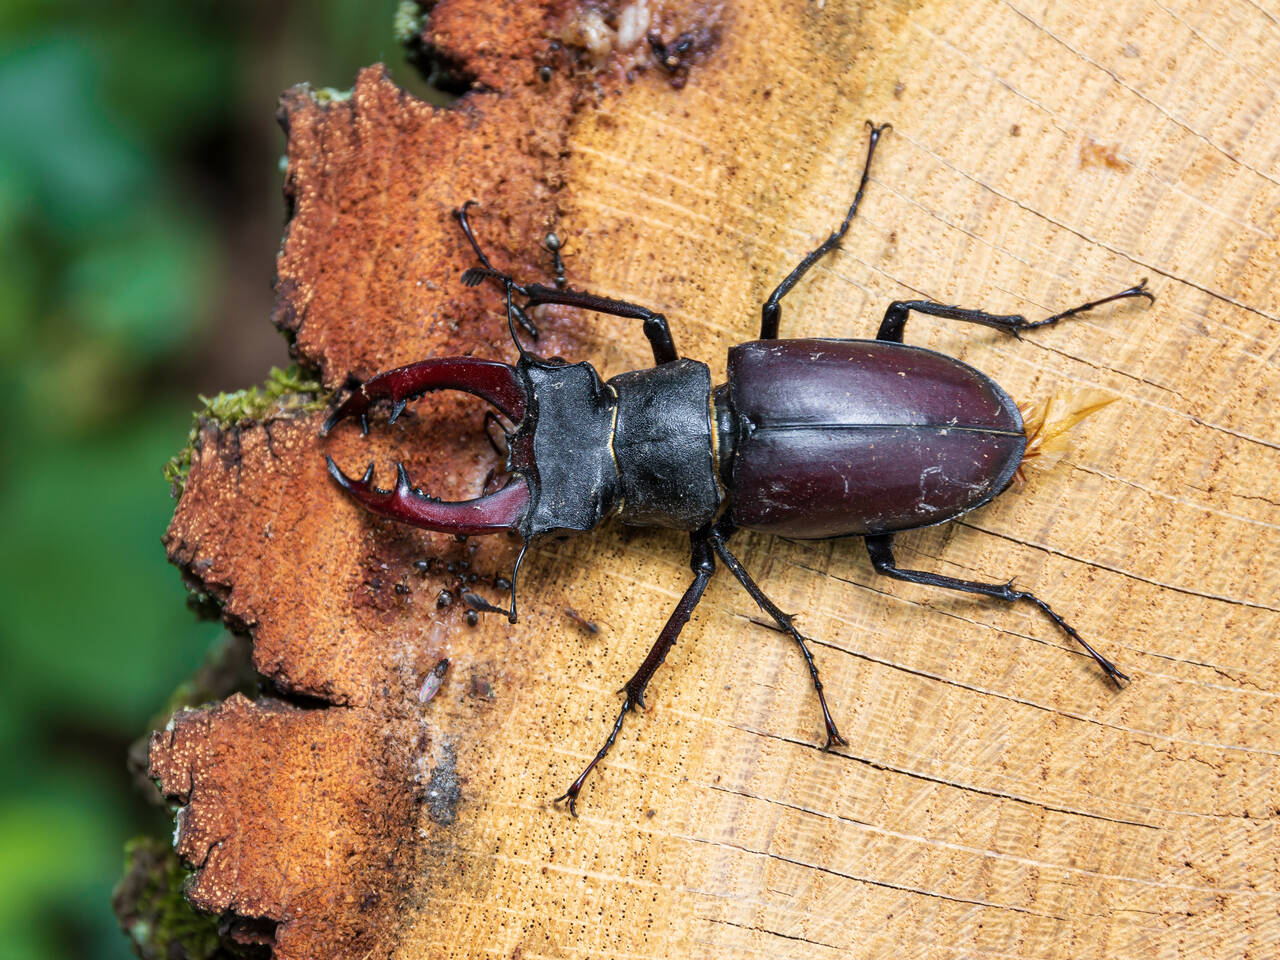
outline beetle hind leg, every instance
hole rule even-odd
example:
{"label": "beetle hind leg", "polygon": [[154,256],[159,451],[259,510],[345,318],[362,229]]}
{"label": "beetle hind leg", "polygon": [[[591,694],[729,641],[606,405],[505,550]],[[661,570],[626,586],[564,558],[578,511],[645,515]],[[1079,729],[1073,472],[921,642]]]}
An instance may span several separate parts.
{"label": "beetle hind leg", "polygon": [[895,301],[887,308],[877,335],[876,340],[902,343],[905,325],[910,311],[926,315],[989,326],[1020,337],[1023,331],[1050,325],[1117,300],[1142,297],[1154,304],[1155,296],[1147,288],[1145,278],[1137,284],[1117,293],[1079,305],[1039,321],[1028,321],[1023,315],[998,315],[979,310],[941,304],[930,301]]}
{"label": "beetle hind leg", "polygon": [[865,541],[872,564],[878,572],[903,581],[992,597],[1009,602],[1026,601],[1038,607],[1091,657],[1117,687],[1122,687],[1130,678],[1099,653],[1044,601],[1029,592],[1012,589],[1012,581],[1002,584],[991,584],[965,580],[924,571],[903,569],[897,566],[892,552],[892,535],[866,536]]}

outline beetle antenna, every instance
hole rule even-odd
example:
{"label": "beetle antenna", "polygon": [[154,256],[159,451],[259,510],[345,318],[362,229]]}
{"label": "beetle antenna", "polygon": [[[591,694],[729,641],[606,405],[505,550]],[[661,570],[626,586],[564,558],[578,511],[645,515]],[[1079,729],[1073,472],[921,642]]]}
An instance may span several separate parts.
{"label": "beetle antenna", "polygon": [[555,272],[555,285],[558,290],[565,290],[568,284],[561,252],[563,248],[563,243],[556,232],[549,232],[544,241],[544,248],[553,255],[553,268]]}
{"label": "beetle antenna", "polygon": [[516,590],[518,575],[529,546],[529,541],[525,540],[517,557],[510,582],[510,608],[507,612],[509,623],[517,623],[517,611]]}
{"label": "beetle antenna", "polygon": [[[516,328],[517,319],[521,319],[522,325],[529,329],[531,323],[522,319],[524,315],[522,310],[514,304],[512,297],[513,289],[517,286],[510,277],[503,277],[502,281],[506,289],[506,306],[509,332],[522,360],[527,360],[531,356],[519,339]],[[532,335],[536,338],[536,327]]]}
{"label": "beetle antenna", "polygon": [[520,567],[528,548],[528,541],[525,541],[518,555],[510,582],[510,603],[509,608],[505,609],[489,602],[478,594],[463,587],[460,592],[460,596],[469,609],[482,612],[493,612],[505,614],[512,625],[517,622],[516,584]]}

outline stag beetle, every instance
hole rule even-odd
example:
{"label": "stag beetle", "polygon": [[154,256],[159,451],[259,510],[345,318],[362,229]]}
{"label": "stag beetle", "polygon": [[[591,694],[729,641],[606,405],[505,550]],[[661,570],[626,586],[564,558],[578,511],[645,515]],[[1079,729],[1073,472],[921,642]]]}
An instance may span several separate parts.
{"label": "stag beetle", "polygon": [[[433,358],[379,374],[359,387],[330,416],[323,429],[357,416],[366,432],[370,405],[389,400],[393,422],[411,399],[442,388],[468,392],[489,402],[514,426],[506,431],[508,483],[497,491],[466,502],[442,502],[416,490],[401,463],[393,490],[374,487],[372,464],[361,480],[347,477],[329,457],[329,473],[344,490],[377,515],[437,531],[470,535],[515,530],[524,541],[516,571],[530,542],[544,536],[588,531],[615,515],[624,523],[690,531],[694,577],[642,664],[626,684],[622,706],[604,745],[562,796],[573,814],[585,779],[613,746],[628,712],[643,705],[644,691],[700,600],[719,558],[804,657],[825,723],[827,749],[847,743],[832,719],[812,655],[790,616],[767,598],[726,544],[736,530],[750,529],[801,540],[862,536],[876,571],[901,580],[1035,605],[1086,652],[1118,687],[1129,678],[1092,647],[1043,600],[1008,583],[982,583],[896,566],[892,544],[894,533],[945,522],[985,504],[1011,484],[1029,442],[1020,411],[1005,391],[983,373],[949,356],[902,343],[909,312],[991,326],[1017,336],[1113,301],[1152,295],[1142,283],[1036,322],[922,300],[891,302],[875,339],[777,339],[782,299],[815,263],[838,246],[862,200],[876,147],[887,126],[869,123],[870,137],[859,186],[842,224],[786,276],[763,305],[759,339],[729,349],[727,383],[713,388],[708,365],[678,355],[666,317],[642,306],[566,288],[557,240],[546,243],[555,256],[557,283],[524,285],[493,268],[474,237],[465,206],[455,214],[480,263],[461,278],[468,287],[494,279],[506,293],[508,326],[520,356],[515,366],[471,357]],[[522,346],[516,324],[537,336],[528,308],[553,303],[641,321],[656,364],[602,381],[590,363],[541,359]],[[508,617],[516,622],[514,574]]]}

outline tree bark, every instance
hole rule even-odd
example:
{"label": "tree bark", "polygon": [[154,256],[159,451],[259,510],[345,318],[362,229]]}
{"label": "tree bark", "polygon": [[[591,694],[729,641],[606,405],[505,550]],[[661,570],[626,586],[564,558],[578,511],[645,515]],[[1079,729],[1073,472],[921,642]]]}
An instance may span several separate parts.
{"label": "tree bark", "polygon": [[[355,473],[372,457],[385,484],[396,458],[435,496],[473,497],[493,463],[476,405],[434,397],[394,424],[318,436],[324,412],[295,412],[203,430],[166,544],[173,559],[252,641],[271,694],[182,713],[152,740],[152,772],[179,805],[177,851],[195,866],[188,897],[200,908],[259,920],[278,957],[1264,957],[1280,938],[1280,723],[1280,572],[1278,187],[1280,31],[1266,3],[818,2],[763,0],[642,7],[658,40],[610,49],[578,50],[603,34],[586,7],[441,0],[423,28],[424,43],[477,88],[447,109],[417,103],[373,67],[344,101],[286,93],[291,217],[280,257],[276,320],[328,389],[427,356],[513,357],[498,293],[457,281],[474,260],[449,212],[472,198],[476,231],[500,268],[547,282],[546,232],[562,237],[570,284],[665,312],[681,352],[723,373],[726,348],[757,335],[760,302],[843,217],[862,165],[868,118],[892,122],[850,234],[783,302],[782,336],[871,337],[889,301],[923,298],[1039,318],[1149,278],[1156,305],[1117,304],[1017,340],[988,329],[917,317],[906,338],[987,370],[1019,401],[1098,390],[1118,399],[1078,427],[1068,455],[1028,470],[1029,484],[960,521],[898,537],[901,565],[1036,590],[1134,680],[1120,693],[1037,612],[877,577],[860,541],[792,542],[746,533],[733,542],[747,569],[810,638],[845,746],[828,753],[804,661],[723,569],[580,801],[577,820],[552,804],[602,743],[630,677],[691,578],[685,536],[609,525],[594,536],[536,546],[521,573],[521,623],[488,614],[468,628],[460,604],[436,605],[461,576],[494,601],[517,547],[504,536],[457,541],[372,519],[327,480],[324,453]],[[637,323],[557,309],[543,315],[540,353],[591,360],[606,376],[652,362]],[[429,699],[422,684],[446,656],[446,681]]]}

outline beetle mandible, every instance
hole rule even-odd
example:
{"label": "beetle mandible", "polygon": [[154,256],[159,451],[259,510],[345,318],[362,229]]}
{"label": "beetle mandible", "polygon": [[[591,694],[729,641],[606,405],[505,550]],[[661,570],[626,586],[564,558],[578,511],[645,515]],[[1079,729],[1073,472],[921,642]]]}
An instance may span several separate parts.
{"label": "beetle mandible", "polygon": [[[1155,302],[1145,282],[1037,321],[921,300],[892,302],[874,339],[777,339],[782,299],[814,264],[840,244],[862,200],[877,144],[888,126],[868,123],[870,138],[859,184],[843,222],[784,278],[763,305],[759,339],[729,349],[727,383],[713,388],[707,364],[679,356],[666,317],[642,306],[566,287],[557,239],[547,238],[556,263],[557,285],[523,284],[493,268],[474,237],[465,206],[455,213],[481,264],[461,277],[468,287],[493,279],[505,290],[508,326],[520,356],[515,366],[471,357],[433,358],[382,373],[360,386],[329,417],[323,431],[354,415],[367,432],[367,411],[377,401],[389,401],[393,423],[408,402],[432,390],[455,389],[482,397],[509,420],[506,486],[470,501],[442,502],[416,490],[401,463],[393,490],[374,487],[372,464],[361,480],[347,477],[329,457],[329,472],[340,486],[373,513],[427,529],[465,535],[517,531],[523,540],[516,572],[531,542],[543,536],[589,531],[614,515],[624,523],[689,531],[693,579],[640,666],[625,686],[622,707],[601,749],[557,801],[567,801],[572,814],[586,778],[613,746],[628,713],[643,704],[645,690],[700,600],[719,559],[803,655],[824,718],[827,749],[847,743],[832,718],[813,657],[791,617],[767,598],[726,544],[737,529],[751,529],[797,539],[863,536],[874,570],[900,580],[1037,606],[1119,686],[1129,678],[1091,646],[1042,599],[1009,583],[976,582],[896,565],[893,534],[948,521],[987,503],[1010,485],[1028,444],[1021,413],[1006,392],[990,378],[950,356],[902,343],[909,312],[991,326],[1017,336],[1113,301],[1141,297]],[[590,363],[539,358],[521,343],[516,324],[537,337],[528,309],[539,304],[558,304],[641,321],[656,364],[602,381]],[[508,618],[516,623],[514,574]]]}

